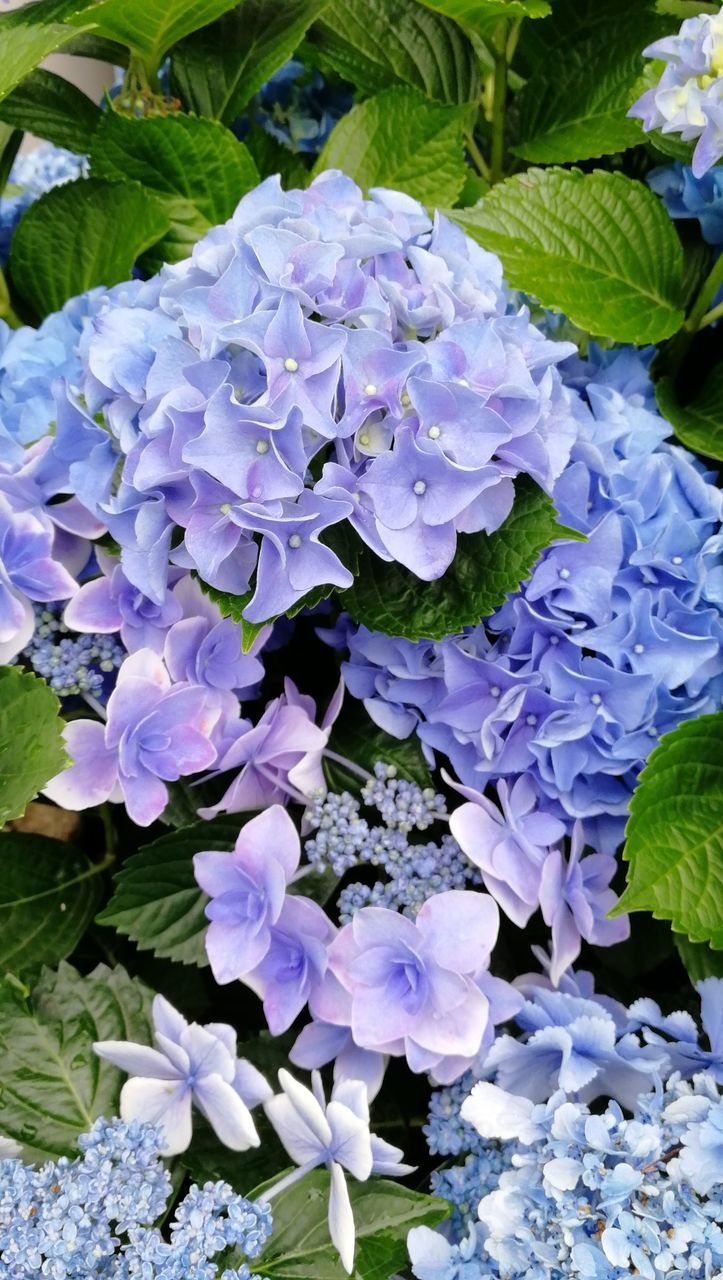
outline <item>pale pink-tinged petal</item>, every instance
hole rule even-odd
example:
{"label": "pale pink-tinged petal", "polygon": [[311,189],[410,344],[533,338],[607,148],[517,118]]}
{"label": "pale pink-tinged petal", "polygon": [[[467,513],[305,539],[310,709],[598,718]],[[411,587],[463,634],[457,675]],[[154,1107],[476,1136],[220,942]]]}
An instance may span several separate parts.
{"label": "pale pink-tinged petal", "polygon": [[103,803],[109,799],[118,781],[117,753],[105,748],[104,727],[99,721],[75,720],[69,722],[64,729],[63,736],[67,752],[72,762],[71,766],[60,773],[43,788],[43,794],[63,808],[74,811],[80,810]]}
{"label": "pale pink-tinged petal", "polygon": [[461,890],[450,890],[429,898],[418,913],[417,927],[438,964],[456,973],[473,974],[486,968],[499,931],[499,909],[493,898],[486,894]]}
{"label": "pale pink-tinged petal", "polygon": [[101,577],[82,585],[66,607],[64,614],[64,622],[70,629],[81,632],[113,633],[120,630],[122,617],[116,601],[114,600],[109,578]]}
{"label": "pale pink-tinged petal", "polygon": [[17,605],[17,614],[16,625],[8,637],[0,641],[0,665],[8,665],[28,645],[35,631],[35,615],[31,603],[22,593],[9,589],[15,598]]}

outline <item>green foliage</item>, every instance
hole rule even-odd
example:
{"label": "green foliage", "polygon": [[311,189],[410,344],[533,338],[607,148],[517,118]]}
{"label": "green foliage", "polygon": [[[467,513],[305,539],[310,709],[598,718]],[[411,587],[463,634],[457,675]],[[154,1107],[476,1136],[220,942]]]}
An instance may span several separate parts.
{"label": "green foliage", "polygon": [[662,203],[644,184],[618,173],[536,168],[497,184],[473,210],[451,211],[449,215],[486,248],[500,255],[510,284],[536,296],[543,305],[563,312],[576,324],[591,333],[623,342],[644,343],[660,341],[675,332],[683,322],[683,255],[677,233]]}
{"label": "green foliage", "polygon": [[431,102],[415,89],[396,85],[357,105],[335,126],[315,166],[315,174],[329,168],[342,169],[365,190],[378,185],[401,189],[426,204],[433,206],[453,203],[462,189],[465,179],[463,136],[468,109]]}
{"label": "green foliage", "polygon": [[387,564],[370,552],[362,554],[359,578],[340,598],[353,618],[371,629],[410,639],[440,639],[477,623],[490,614],[529,576],[542,550],[556,539],[572,537],[579,540],[581,536],[556,524],[556,511],[549,497],[525,476],[516,481],[516,497],[511,513],[496,533],[459,534],[454,560],[442,578],[426,583],[395,562]]}
{"label": "green foliage", "polygon": [[233,5],[235,0],[136,0],[98,0],[83,11],[67,18],[68,22],[91,26],[94,34],[123,44],[140,56],[151,74],[157,70],[166,52],[175,44],[186,36],[216,19]]}
{"label": "green foliage", "polygon": [[[386,1280],[404,1269],[407,1263],[406,1236],[411,1226],[436,1226],[448,1216],[450,1207],[446,1201],[412,1191],[401,1184],[378,1178],[359,1183],[349,1176],[348,1185],[356,1230],[356,1250],[352,1280]],[[255,1265],[267,1280],[341,1280],[347,1275],[329,1238],[328,1221],[329,1174],[318,1168],[273,1199],[274,1231],[267,1248]],[[270,1184],[263,1184],[252,1193],[252,1199]]]}
{"label": "green foliage", "polygon": [[[419,738],[414,733],[402,740],[396,739],[375,725],[364,708],[356,701],[348,697],[341,715],[333,727],[328,746],[331,750],[371,773],[377,761],[396,766],[399,774],[424,786],[430,785],[430,770],[424,756]],[[353,773],[338,761],[324,757],[323,766],[329,790],[339,792],[346,790],[356,793],[362,784],[358,774]]]}
{"label": "green foliage", "polygon": [[157,196],[170,222],[170,229],[146,256],[145,265],[150,272],[158,269],[164,261],[175,262],[189,255],[194,244],[211,226],[225,222],[231,215],[242,196],[258,182],[258,172],[249,151],[219,122],[194,116],[181,115],[132,119],[110,111],[103,116],[94,139],[91,154],[91,174],[98,178],[110,180],[132,180]]}
{"label": "green foliage", "polygon": [[0,103],[0,120],[18,129],[26,130],[61,147],[82,154],[89,150],[93,134],[101,115],[100,109],[79,89],[67,80],[46,70],[38,69],[25,78],[17,88]]}
{"label": "green foliage", "polygon": [[525,18],[545,18],[551,13],[551,0],[421,0],[426,6],[452,19],[472,31],[485,35],[489,33],[490,23],[502,18],[514,20]]}
{"label": "green foliage", "polygon": [[472,44],[460,28],[442,15],[425,8],[414,0],[331,0],[310,34],[323,62],[368,95],[397,83],[407,84],[423,92],[431,99],[454,104],[477,101],[481,91],[479,66]]}
{"label": "green foliage", "polygon": [[156,956],[185,964],[207,965],[204,937],[207,926],[204,909],[208,900],[196,883],[193,871],[193,855],[202,850],[232,850],[243,822],[239,816],[218,818],[211,822],[201,821],[161,837],[128,858],[114,879],[114,895],[97,918],[99,924],[111,926],[134,941],[142,951],[151,950]]}
{"label": "green foliage", "polygon": [[99,872],[103,870],[103,863],[92,864],[85,854],[68,844],[41,836],[12,832],[0,833],[0,973],[9,970],[16,972],[58,963],[73,951],[91,920],[100,898]]}
{"label": "green foliage", "polygon": [[1,118],[3,104],[0,104],[0,191],[4,190],[12,167],[20,145],[22,141],[22,132],[5,123]]}
{"label": "green foliage", "polygon": [[723,923],[720,906],[723,896],[723,712],[683,723],[664,737],[650,756],[633,795],[626,835],[625,858],[629,863],[627,888],[613,914],[647,909],[657,918],[671,920],[674,931],[686,934],[692,942],[709,942],[714,949],[723,951]]}
{"label": "green foliage", "polygon": [[86,977],[63,961],[56,972],[46,970],[31,993],[10,975],[0,981],[0,1101],[2,1105],[2,1133],[23,1143],[25,1159],[32,1161],[76,1153],[77,1135],[88,1130],[95,1118],[117,1114],[120,1087],[124,1077],[119,1070],[97,1058],[92,1049],[94,1040],[115,1039],[150,1043],[150,990],[120,967],[110,969],[102,964]]}
{"label": "green foliage", "polygon": [[323,11],[327,0],[286,0],[280,5],[277,0],[240,0],[222,19],[177,47],[173,55],[174,81],[186,106],[199,114],[219,119],[229,125],[238,117],[253,96],[269,78],[294,52],[308,28]]}
{"label": "green foliage", "polygon": [[682,406],[677,397],[673,380],[667,376],[656,384],[656,399],[661,413],[673,426],[680,441],[688,447],[718,461],[723,461],[723,362],[715,365],[692,400]]}
{"label": "green foliage", "polygon": [[53,22],[49,25],[37,25],[23,26],[0,22],[0,100],[5,98],[50,54],[55,52],[72,39],[76,32],[72,29]]}
{"label": "green foliage", "polygon": [[705,943],[695,943],[681,935],[675,934],[675,946],[691,981],[695,983],[711,976],[723,978],[723,951],[714,951]]}
{"label": "green foliage", "polygon": [[166,211],[156,197],[135,184],[94,179],[80,179],[54,188],[35,201],[23,215],[13,236],[10,258],[10,269],[15,287],[39,318],[59,309],[70,298],[96,285],[111,286],[128,278],[136,259],[166,234],[170,224]]}
{"label": "green foliage", "polygon": [[43,680],[33,675],[24,673],[17,667],[0,667],[0,826],[23,815],[28,804],[46,783],[64,768],[68,761],[63,746],[62,734],[64,723],[59,714],[60,706],[58,699]]}
{"label": "green foliage", "polygon": [[604,22],[604,38],[599,26],[578,28],[570,11],[572,4],[563,2],[556,7],[551,21],[533,30],[550,43],[519,97],[519,141],[513,152],[533,163],[560,163],[591,158],[619,151],[643,141],[640,121],[626,116],[635,95],[635,86],[644,68],[642,49],[665,30],[665,24],[645,2],[631,6],[628,0],[603,0],[597,8],[597,22]]}

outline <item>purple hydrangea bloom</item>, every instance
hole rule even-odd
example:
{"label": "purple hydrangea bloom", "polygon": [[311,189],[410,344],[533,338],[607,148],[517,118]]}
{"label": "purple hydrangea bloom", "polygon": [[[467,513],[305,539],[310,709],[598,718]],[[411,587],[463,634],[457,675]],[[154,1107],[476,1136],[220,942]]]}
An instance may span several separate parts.
{"label": "purple hydrangea bloom", "polygon": [[346,521],[377,555],[398,559],[422,578],[441,576],[453,558],[458,534],[497,529],[511,509],[515,477],[525,472],[549,489],[565,464],[574,435],[571,402],[556,367],[572,348],[546,340],[530,323],[527,312],[505,316],[500,264],[439,214],[431,221],[419,203],[402,194],[379,189],[367,198],[341,173],[319,175],[306,191],[284,192],[273,178],[244,197],[232,219],[199,242],[187,262],[167,267],[151,281],[116,287],[97,301],[77,345],[82,374],[57,387],[54,493],[74,492],[120,543],[124,577],[148,600],[163,610],[174,566],[195,571],[215,588],[249,596],[244,617],[257,623],[283,612],[316,588],[350,585],[352,577],[333,530]]}
{"label": "purple hydrangea bloom", "polygon": [[646,131],[659,128],[664,134],[678,133],[685,142],[697,139],[692,161],[693,176],[700,179],[723,155],[723,18],[717,14],[703,14],[685,19],[676,35],[658,40],[643,51],[646,56],[665,60],[666,65],[656,85],[644,93],[630,109],[628,114],[640,118]]}
{"label": "purple hydrangea bloom", "polygon": [[413,1071],[430,1071],[438,1079],[458,1075],[477,1057],[488,1029],[489,1003],[476,980],[486,972],[489,955],[496,939],[499,919],[496,903],[487,895],[465,891],[446,891],[427,900],[414,921],[387,909],[371,907],[357,911],[351,923],[343,928],[329,948],[329,963],[333,975],[351,998],[351,1028],[355,1043],[360,1047],[396,1056],[405,1055]]}
{"label": "purple hydrangea bloom", "polygon": [[43,793],[64,808],[77,811],[108,801],[124,801],[130,817],[141,826],[149,826],[163,811],[169,798],[166,783],[208,769],[218,757],[213,733],[224,712],[224,701],[214,689],[186,683],[173,685],[161,658],[150,649],[140,649],[123,662],[107,707],[107,723],[76,718],[65,726],[64,739],[72,764],[48,783]]}
{"label": "purple hydrangea bloom", "polygon": [[28,643],[35,629],[35,616],[30,601],[51,602],[70,598],[77,589],[77,583],[65,567],[54,555],[54,531],[52,523],[41,510],[16,510],[0,491],[0,661],[11,661]]}

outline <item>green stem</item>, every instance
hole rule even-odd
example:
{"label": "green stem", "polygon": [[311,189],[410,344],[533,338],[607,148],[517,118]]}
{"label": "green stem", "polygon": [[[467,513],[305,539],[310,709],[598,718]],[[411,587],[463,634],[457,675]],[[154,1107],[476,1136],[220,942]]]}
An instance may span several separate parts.
{"label": "green stem", "polygon": [[471,130],[465,135],[465,142],[467,149],[480,176],[489,182],[491,179],[490,169],[474,137]]}
{"label": "green stem", "polygon": [[104,861],[102,865],[103,868],[110,865],[115,861],[118,850],[118,843],[117,832],[113,816],[112,808],[109,802],[105,802],[99,808],[100,816],[103,824],[105,839],[106,852]]}
{"label": "green stem", "polygon": [[699,326],[699,330],[709,326],[722,316],[723,316],[723,301],[707,312],[705,314],[701,320]]}
{"label": "green stem", "polygon": [[683,328],[693,335],[701,327],[701,323],[709,310],[718,289],[723,285],[723,252],[716,261],[701,287]]}
{"label": "green stem", "polygon": [[507,95],[507,24],[504,20],[498,26],[495,44],[495,61],[491,127],[492,131],[490,177],[492,183],[498,182],[503,176],[505,125],[505,114]]}

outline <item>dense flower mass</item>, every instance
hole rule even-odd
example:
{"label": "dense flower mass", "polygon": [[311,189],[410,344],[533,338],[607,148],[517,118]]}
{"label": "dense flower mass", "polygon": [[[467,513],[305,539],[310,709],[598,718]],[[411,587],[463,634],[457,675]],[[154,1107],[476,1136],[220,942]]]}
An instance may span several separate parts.
{"label": "dense flower mass", "polygon": [[270,179],[242,200],[232,220],[197,244],[191,258],[150,281],[112,290],[82,334],[80,396],[72,386],[58,392],[56,437],[51,452],[56,472],[47,484],[54,493],[73,492],[118,540],[125,577],[151,600],[162,603],[172,564],[195,570],[208,584],[241,594],[254,587],[244,617],[257,622],[282,612],[323,584],[347,587],[352,579],[344,557],[321,537],[344,520],[382,558],[399,560],[424,579],[442,575],[454,556],[457,533],[496,529],[511,509],[515,476],[525,471],[549,489],[566,462],[575,427],[556,366],[571,347],[548,341],[521,314],[505,316],[500,264],[439,215],[432,223],[419,203],[381,189],[365,201],[356,186],[340,174],[326,173],[304,191],[285,193]]}
{"label": "dense flower mass", "polygon": [[666,65],[656,85],[644,93],[630,109],[629,114],[641,118],[645,130],[660,128],[664,134],[678,133],[685,142],[697,139],[692,161],[693,176],[700,179],[723,155],[723,15],[717,13],[698,15],[684,20],[677,34],[656,41],[644,50],[646,56],[666,61]]}
{"label": "dense flower mass", "polygon": [[[14,1158],[0,1161],[0,1260],[5,1280],[26,1280],[34,1274],[73,1280],[133,1280],[212,1280],[220,1274],[214,1258],[230,1247],[239,1248],[249,1259],[259,1256],[272,1230],[268,1206],[249,1202],[222,1182],[193,1185],[175,1206],[167,1237],[154,1224],[164,1216],[172,1189],[170,1174],[158,1155],[163,1136],[154,1125],[99,1119],[89,1134],[79,1137],[80,1156],[72,1160],[64,1157],[35,1169]],[[224,1271],[220,1280],[250,1280],[246,1263]]]}
{"label": "dense flower mass", "polygon": [[676,220],[697,219],[704,241],[719,249],[723,244],[723,170],[717,167],[705,173],[702,177],[696,178],[690,166],[677,162],[671,166],[656,168],[649,173],[646,179],[651,188],[662,198],[670,217]]}
{"label": "dense flower mass", "polygon": [[381,727],[400,738],[416,731],[428,750],[448,758],[465,787],[481,792],[487,783],[504,783],[499,810],[480,812],[477,862],[492,893],[496,844],[505,867],[505,910],[521,919],[537,906],[544,849],[555,839],[554,819],[570,831],[575,820],[582,820],[581,835],[601,853],[616,850],[638,769],[660,737],[683,719],[719,708],[722,688],[723,581],[719,564],[721,497],[710,472],[687,451],[668,442],[671,429],[655,410],[645,354],[616,350],[565,366],[566,381],[581,392],[575,408],[578,433],[568,464],[554,487],[554,499],[565,523],[587,534],[585,543],[559,541],[544,552],[529,581],[489,619],[464,634],[435,643],[386,637],[350,624],[332,639],[346,639],[351,656],[343,666],[346,684]]}
{"label": "dense flower mass", "polygon": [[[456,1210],[445,1237],[422,1227],[410,1231],[409,1247],[415,1276],[420,1280],[494,1280],[513,1276],[522,1280],[557,1280],[565,1276],[616,1280],[628,1275],[681,1277],[718,1275],[723,1262],[720,1191],[723,1181],[723,1100],[720,1093],[720,1018],[723,984],[714,978],[699,984],[704,1025],[711,1039],[710,1051],[699,1046],[697,1026],[688,1014],[676,1013],[664,1018],[653,1001],[642,1000],[628,1010],[595,996],[584,974],[576,977],[588,994],[552,992],[540,987],[517,1021],[534,1029],[527,1040],[541,1064],[552,1063],[557,1053],[565,1069],[543,1078],[530,1058],[517,1074],[495,1084],[469,1076],[434,1094],[427,1134],[432,1152],[466,1159],[433,1175],[433,1189],[449,1197]],[[628,1044],[628,1077],[623,1104],[632,1115],[627,1118],[619,1102],[620,1068],[610,1071],[610,1049],[591,1025],[606,1018],[622,1027],[638,1027],[644,1017],[652,1020],[644,1035],[657,1043],[660,1055],[641,1062]],[[578,1025],[578,1049],[542,1037],[545,1019],[557,1005],[556,1029],[564,1027],[559,1012],[565,999],[589,1009],[567,1025]],[[590,1111],[587,1102],[600,1095],[609,1100],[603,1110]]]}

